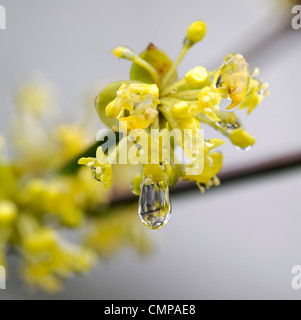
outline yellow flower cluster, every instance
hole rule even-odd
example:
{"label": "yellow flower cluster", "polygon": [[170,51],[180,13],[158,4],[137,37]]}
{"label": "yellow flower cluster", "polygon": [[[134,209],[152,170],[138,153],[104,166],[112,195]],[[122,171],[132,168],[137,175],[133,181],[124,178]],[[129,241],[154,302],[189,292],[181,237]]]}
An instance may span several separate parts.
{"label": "yellow flower cluster", "polygon": [[[97,182],[91,183],[90,178],[86,173],[86,168],[77,167],[77,156],[86,151],[91,144],[88,129],[82,122],[65,123],[54,117],[48,103],[51,93],[43,86],[31,84],[22,86],[16,100],[18,109],[12,127],[17,126],[19,131],[12,131],[13,140],[11,147],[14,156],[4,155],[5,138],[0,137],[0,266],[7,266],[7,252],[10,247],[21,257],[21,274],[27,284],[48,291],[56,291],[61,288],[63,279],[69,278],[73,274],[79,274],[89,271],[96,261],[98,254],[104,253],[98,248],[106,248],[106,257],[124,246],[130,246],[142,252],[146,251],[149,244],[138,225],[134,223],[132,218],[133,210],[124,208],[121,219],[119,219],[118,213],[109,207],[110,194]],[[106,188],[112,183],[112,166],[106,163],[106,158],[99,148],[97,156],[98,163],[93,164],[97,177],[103,180]],[[68,228],[72,230],[82,228],[86,229],[89,225],[89,233],[83,233],[83,237],[79,239],[79,244],[75,245],[63,238],[59,229]],[[133,223],[127,225],[127,232],[119,233],[124,226],[127,219]],[[97,233],[98,238],[90,238]]]}
{"label": "yellow flower cluster", "polygon": [[[153,179],[154,189],[158,180],[169,181],[170,186],[176,183],[181,176],[183,180],[195,181],[202,191],[207,187],[220,184],[217,175],[222,167],[223,158],[222,154],[212,150],[222,145],[225,141],[218,139],[205,139],[201,132],[202,124],[206,124],[214,128],[230,139],[233,144],[242,149],[247,149],[255,144],[255,139],[246,131],[234,113],[226,110],[232,109],[237,106],[241,109],[247,108],[249,113],[268,95],[267,84],[257,79],[258,68],[250,75],[248,62],[241,54],[229,54],[220,67],[213,71],[208,71],[202,66],[198,66],[187,72],[184,78],[178,80],[177,73],[177,68],[191,47],[202,40],[206,33],[206,24],[202,21],[196,21],[189,26],[182,50],[176,61],[172,62],[168,56],[152,44],[139,56],[127,47],[123,46],[116,48],[113,52],[116,57],[129,60],[133,63],[130,80],[117,82],[110,85],[103,90],[96,99],[96,109],[102,121],[115,131],[118,131],[124,135],[120,143],[124,147],[124,140],[140,135],[140,141],[134,140],[140,160],[136,163],[142,165],[141,174],[135,176],[132,185],[133,192],[138,195],[142,189],[146,179]],[[95,169],[95,178],[103,182],[107,186],[112,183],[111,166],[107,161],[101,165],[99,160],[107,159],[100,146],[97,158],[80,159],[80,164],[87,165]],[[152,130],[167,130],[172,137],[165,136],[163,147],[165,157],[161,157],[155,164],[149,156],[153,149],[141,141],[154,141]],[[178,164],[179,147],[184,153],[185,162]],[[222,111],[221,104],[222,99],[232,101],[226,109]],[[145,132],[146,139],[141,138],[142,128]],[[118,154],[120,146],[118,145],[113,153]],[[172,134],[173,130],[179,130],[180,134]],[[118,122],[111,122],[110,118],[118,119]],[[160,153],[157,147],[155,154]],[[194,141],[191,145],[186,141]],[[130,149],[127,154],[132,154]],[[148,206],[152,208],[157,206]]]}
{"label": "yellow flower cluster", "polygon": [[48,228],[39,226],[36,220],[31,215],[20,215],[17,225],[20,231],[22,249],[21,254],[24,262],[21,270],[26,282],[30,285],[40,287],[45,290],[54,292],[60,289],[61,283],[60,279],[68,278],[73,273],[82,273],[90,270],[96,259],[96,255],[91,249],[78,247],[72,245],[61,239],[61,238],[55,230]]}

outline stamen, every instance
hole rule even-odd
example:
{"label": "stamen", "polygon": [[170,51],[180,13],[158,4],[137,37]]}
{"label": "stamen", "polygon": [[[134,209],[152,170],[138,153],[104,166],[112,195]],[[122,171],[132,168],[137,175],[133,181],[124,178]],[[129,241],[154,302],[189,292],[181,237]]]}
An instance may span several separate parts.
{"label": "stamen", "polygon": [[176,120],[171,116],[170,107],[169,105],[165,105],[163,104],[159,106],[158,109],[168,122],[171,129],[179,129],[180,131],[180,127]]}
{"label": "stamen", "polygon": [[185,78],[183,79],[182,79],[175,83],[170,86],[169,86],[164,90],[162,91],[161,95],[162,97],[166,96],[170,94],[175,94],[179,88],[187,84],[187,82]]}
{"label": "stamen", "polygon": [[169,83],[171,79],[176,72],[177,69],[179,65],[182,61],[185,56],[191,47],[187,42],[185,42],[181,52],[178,57],[176,61],[171,67],[163,79],[160,86],[162,91]]}
{"label": "stamen", "polygon": [[174,98],[185,100],[191,101],[194,100],[198,100],[201,92],[201,90],[185,90],[187,91],[180,92],[176,94],[173,95]]}
{"label": "stamen", "polygon": [[121,46],[111,51],[115,54],[116,57],[120,59],[122,58],[133,62],[139,65],[150,73],[153,79],[154,83],[159,84],[159,75],[156,69],[151,65],[143,59],[136,54],[134,53],[128,48],[124,46]]}

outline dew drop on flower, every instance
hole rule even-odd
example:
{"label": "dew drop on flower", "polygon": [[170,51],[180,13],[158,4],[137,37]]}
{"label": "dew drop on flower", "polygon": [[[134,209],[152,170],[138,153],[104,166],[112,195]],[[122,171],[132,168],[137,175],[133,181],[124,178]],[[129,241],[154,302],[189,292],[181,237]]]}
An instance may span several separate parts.
{"label": "dew drop on flower", "polygon": [[258,95],[261,97],[265,97],[266,93],[267,95],[268,88],[266,87],[261,88],[263,87],[261,87],[258,92]]}
{"label": "dew drop on flower", "polygon": [[241,127],[241,126],[238,122],[232,123],[230,122],[226,124],[226,128],[229,129],[233,130],[240,129]]}
{"label": "dew drop on flower", "polygon": [[214,82],[214,86],[216,89],[222,86],[221,85],[222,76],[220,73],[217,78],[215,84]]}
{"label": "dew drop on flower", "polygon": [[171,217],[171,204],[169,194],[169,189],[168,182],[161,181],[159,182],[149,182],[149,179],[144,179],[142,186],[139,203],[139,215],[141,219],[143,224],[147,227],[151,229],[159,229],[163,227],[167,224]]}
{"label": "dew drop on flower", "polygon": [[241,126],[239,122],[231,123],[233,122],[227,122],[229,123],[222,121],[218,121],[220,122],[216,122],[216,124],[217,126],[231,130],[236,130],[241,128]]}
{"label": "dew drop on flower", "polygon": [[240,151],[245,151],[246,152],[251,150],[252,146],[249,146],[245,148],[237,147],[235,148]]}
{"label": "dew drop on flower", "polygon": [[91,172],[92,178],[99,182],[101,182],[101,180],[97,178],[97,174],[96,169],[93,165],[91,168]]}

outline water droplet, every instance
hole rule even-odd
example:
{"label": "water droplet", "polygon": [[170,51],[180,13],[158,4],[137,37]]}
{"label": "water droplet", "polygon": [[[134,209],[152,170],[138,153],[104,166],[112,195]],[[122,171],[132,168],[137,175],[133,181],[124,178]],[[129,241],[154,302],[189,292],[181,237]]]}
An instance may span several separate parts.
{"label": "water droplet", "polygon": [[219,127],[224,127],[225,125],[226,124],[222,121],[218,121],[214,123]]}
{"label": "water droplet", "polygon": [[262,98],[266,96],[268,91],[268,87],[264,84],[262,85],[261,86],[258,92],[258,95]]}
{"label": "water droplet", "polygon": [[233,122],[235,123],[229,122],[227,123],[223,121],[218,121],[220,122],[216,122],[216,125],[220,127],[229,129],[230,130],[237,130],[237,129],[241,128],[241,124],[238,122]]}
{"label": "water droplet", "polygon": [[91,172],[92,178],[99,182],[101,182],[101,180],[97,178],[97,172],[95,167],[93,165],[91,168]]}
{"label": "water droplet", "polygon": [[170,93],[173,94],[175,94],[179,91],[177,89],[173,89],[173,91],[172,89]]}
{"label": "water droplet", "polygon": [[215,83],[214,82],[214,86],[216,89],[220,87],[221,85],[222,76],[223,75],[219,74]]}
{"label": "water droplet", "polygon": [[168,182],[163,181],[157,182],[153,182],[148,179],[144,179],[143,182],[140,196],[139,205],[139,214],[143,224],[147,227],[151,229],[159,229],[163,227],[167,224],[171,217],[171,204],[169,194],[169,189]]}
{"label": "water droplet", "polygon": [[252,146],[249,146],[245,148],[237,147],[235,148],[240,151],[244,151],[247,152],[251,150]]}
{"label": "water droplet", "polygon": [[227,129],[235,130],[241,128],[241,127],[240,123],[237,122],[231,123],[230,122],[226,124]]}

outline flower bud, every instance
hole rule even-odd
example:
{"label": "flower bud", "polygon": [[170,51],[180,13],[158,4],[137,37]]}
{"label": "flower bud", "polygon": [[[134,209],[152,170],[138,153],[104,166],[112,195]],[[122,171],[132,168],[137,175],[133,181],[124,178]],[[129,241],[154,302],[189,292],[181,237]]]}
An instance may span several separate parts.
{"label": "flower bud", "polygon": [[206,33],[206,24],[202,21],[196,21],[192,23],[188,29],[187,35],[187,39],[191,41],[194,44],[202,40],[204,37]]}

